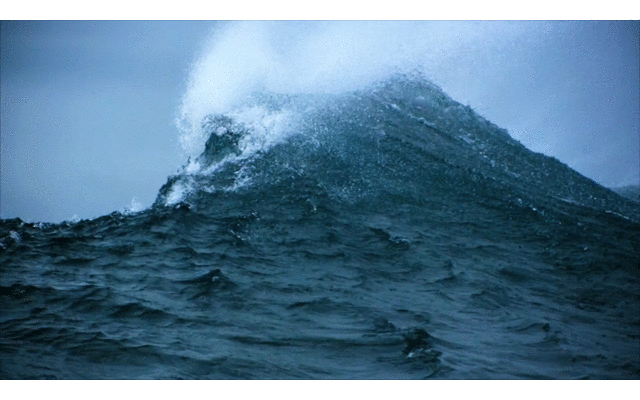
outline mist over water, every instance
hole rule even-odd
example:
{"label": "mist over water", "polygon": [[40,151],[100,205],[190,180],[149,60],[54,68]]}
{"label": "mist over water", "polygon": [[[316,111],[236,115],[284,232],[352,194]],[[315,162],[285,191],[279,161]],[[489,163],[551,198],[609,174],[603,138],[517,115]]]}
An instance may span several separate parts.
{"label": "mist over water", "polygon": [[214,30],[190,72],[188,90],[184,95],[177,124],[181,132],[181,143],[188,156],[197,156],[202,150],[206,137],[201,127],[204,116],[226,112],[245,102],[256,91],[283,94],[296,94],[343,93],[362,89],[389,78],[392,74],[419,73],[434,82],[455,64],[472,61],[491,62],[491,56],[499,63],[517,45],[544,41],[546,22],[522,24],[507,22],[488,23],[476,21],[421,21],[270,22],[228,22]]}

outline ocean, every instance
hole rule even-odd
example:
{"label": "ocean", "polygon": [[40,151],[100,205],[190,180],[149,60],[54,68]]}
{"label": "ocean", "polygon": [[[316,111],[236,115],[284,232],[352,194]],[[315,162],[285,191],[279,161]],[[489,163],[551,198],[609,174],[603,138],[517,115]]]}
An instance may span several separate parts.
{"label": "ocean", "polygon": [[396,74],[364,87],[338,93],[286,94],[256,90],[236,107],[201,119],[200,136],[192,137],[196,154],[160,188],[154,205],[144,210],[115,212],[98,218],[64,223],[27,223],[17,219],[0,220],[0,379],[636,379],[640,379],[640,206],[595,183],[554,158],[532,152],[469,107],[460,104],[419,74]]}

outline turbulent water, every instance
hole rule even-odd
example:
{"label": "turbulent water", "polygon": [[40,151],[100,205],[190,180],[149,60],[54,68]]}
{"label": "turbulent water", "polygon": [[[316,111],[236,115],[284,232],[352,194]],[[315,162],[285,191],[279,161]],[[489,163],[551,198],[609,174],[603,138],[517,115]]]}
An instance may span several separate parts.
{"label": "turbulent water", "polygon": [[399,75],[366,88],[338,94],[280,95],[262,91],[228,112],[209,115],[202,121],[199,155],[191,158],[178,174],[168,178],[150,209],[61,224],[30,224],[17,219],[0,221],[0,379],[60,378],[333,379],[519,379],[640,379],[640,215],[638,205],[587,179],[555,159],[528,150],[500,129],[419,76]]}

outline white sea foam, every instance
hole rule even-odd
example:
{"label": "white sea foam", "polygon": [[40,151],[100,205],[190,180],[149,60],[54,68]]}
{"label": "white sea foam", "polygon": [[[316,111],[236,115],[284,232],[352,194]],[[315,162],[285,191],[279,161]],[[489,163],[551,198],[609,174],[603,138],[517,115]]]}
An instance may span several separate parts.
{"label": "white sea foam", "polygon": [[165,204],[168,206],[174,205],[182,201],[185,197],[185,196],[193,189],[181,183],[176,184],[172,186],[170,193],[166,197]]}
{"label": "white sea foam", "polygon": [[133,197],[129,206],[125,207],[123,211],[123,214],[127,215],[128,214],[132,214],[137,213],[144,210],[145,208],[137,199],[136,197]]}
{"label": "white sea foam", "polygon": [[19,242],[21,241],[21,235],[15,231],[11,230],[9,235],[14,241]]}
{"label": "white sea foam", "polygon": [[259,151],[263,151],[283,140],[289,135],[294,132],[296,127],[295,120],[293,113],[287,110],[282,110],[278,112],[270,112],[263,107],[258,106],[233,114],[236,120],[247,128],[248,132],[240,141],[238,145],[241,152],[241,157],[249,157]]}

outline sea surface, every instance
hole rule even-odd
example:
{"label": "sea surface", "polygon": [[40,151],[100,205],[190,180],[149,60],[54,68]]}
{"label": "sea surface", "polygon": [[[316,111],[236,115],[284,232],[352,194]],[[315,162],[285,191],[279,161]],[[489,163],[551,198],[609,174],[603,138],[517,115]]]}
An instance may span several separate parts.
{"label": "sea surface", "polygon": [[203,121],[200,151],[160,188],[154,206],[141,211],[116,212],[98,218],[58,224],[24,222],[18,219],[0,220],[0,379],[640,379],[640,206],[599,185],[555,159],[528,150],[505,131],[455,101],[420,75],[396,75],[369,87],[339,94],[277,94],[257,91],[239,107],[223,114],[209,115]]}

